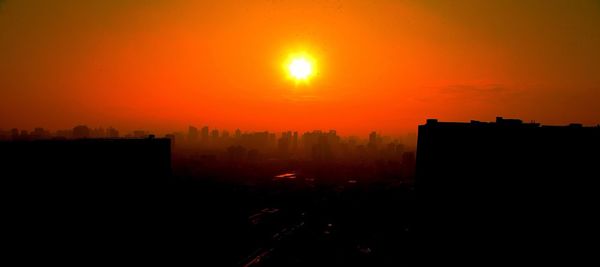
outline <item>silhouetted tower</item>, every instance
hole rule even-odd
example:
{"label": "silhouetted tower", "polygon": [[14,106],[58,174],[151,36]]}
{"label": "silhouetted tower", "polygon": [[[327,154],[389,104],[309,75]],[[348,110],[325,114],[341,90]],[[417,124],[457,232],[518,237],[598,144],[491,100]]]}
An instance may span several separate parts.
{"label": "silhouetted tower", "polygon": [[17,128],[13,128],[12,130],[11,128],[11,136],[12,140],[18,140],[19,138],[19,130]]}
{"label": "silhouetted tower", "polygon": [[217,144],[219,140],[219,131],[216,129],[215,129],[211,131],[211,141],[213,144]]}
{"label": "silhouetted tower", "polygon": [[198,141],[199,133],[197,128],[193,126],[189,126],[188,131],[188,141],[194,143]]}
{"label": "silhouetted tower", "polygon": [[[498,117],[495,122],[440,122],[432,118],[419,127],[415,186],[419,211],[417,234],[425,252],[445,258],[454,258],[463,263],[476,254],[483,258],[522,261],[523,257],[539,259],[545,257],[553,259],[554,255],[564,255],[576,250],[576,255],[569,255],[568,260],[586,253],[588,245],[579,238],[595,233],[600,222],[591,210],[597,210],[600,199],[598,192],[599,184],[597,176],[600,159],[600,129],[576,124],[565,126],[543,126],[537,123],[524,123],[520,120]],[[544,253],[530,253],[532,247]],[[511,244],[508,250],[505,244]]]}
{"label": "silhouetted tower", "polygon": [[377,133],[374,131],[369,134],[369,139],[368,146],[371,151],[373,151],[377,150]]}
{"label": "silhouetted tower", "polygon": [[292,145],[292,150],[295,151],[297,150],[298,146],[298,132],[296,131],[293,132]]}
{"label": "silhouetted tower", "polygon": [[35,128],[33,132],[31,134],[31,138],[35,140],[43,139],[47,139],[49,136],[50,135],[49,132],[40,127],[36,128]]}
{"label": "silhouetted tower", "polygon": [[291,143],[292,135],[290,131],[286,132],[283,132],[281,136],[278,141],[277,148],[279,153],[281,157],[287,157],[288,155]]}
{"label": "silhouetted tower", "polygon": [[204,126],[201,130],[201,134],[202,142],[207,143],[208,143],[210,139],[209,132],[209,128],[208,126]]}
{"label": "silhouetted tower", "polygon": [[78,139],[89,138],[90,136],[90,130],[87,126],[83,125],[80,125],[73,128],[73,138]]}
{"label": "silhouetted tower", "polygon": [[109,127],[106,131],[106,137],[109,138],[118,138],[119,136],[119,131],[116,129],[112,127]]}

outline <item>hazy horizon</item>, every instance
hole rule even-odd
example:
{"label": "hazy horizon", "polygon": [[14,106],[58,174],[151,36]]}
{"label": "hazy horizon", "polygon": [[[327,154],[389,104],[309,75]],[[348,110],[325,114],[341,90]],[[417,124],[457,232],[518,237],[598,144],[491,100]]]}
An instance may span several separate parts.
{"label": "hazy horizon", "polygon": [[[165,133],[191,125],[230,129],[265,130],[276,132],[292,130],[334,129],[345,135],[364,135],[371,131],[394,135],[413,132],[430,117],[445,121],[492,121],[498,116],[555,125],[574,123],[594,125],[600,122],[600,5],[596,0],[559,1],[395,1],[388,0],[370,1],[146,1],[4,0],[0,5],[0,129],[30,128],[67,129],[80,123],[93,127],[114,127],[125,131],[142,129]],[[286,75],[285,61],[293,53],[307,53],[314,59],[314,76],[306,82],[295,82]]]}

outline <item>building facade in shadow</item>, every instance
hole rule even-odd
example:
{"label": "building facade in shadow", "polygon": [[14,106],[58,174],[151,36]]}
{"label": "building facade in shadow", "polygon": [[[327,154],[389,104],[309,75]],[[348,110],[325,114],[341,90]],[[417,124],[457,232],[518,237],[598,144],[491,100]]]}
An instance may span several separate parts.
{"label": "building facade in shadow", "polygon": [[545,126],[535,123],[524,123],[520,120],[498,118],[493,122],[472,121],[468,123],[429,121],[419,127],[417,158],[416,189],[419,208],[418,230],[422,251],[430,256],[426,258],[450,259],[460,262],[472,262],[488,263],[524,257],[528,259],[552,259],[566,255],[591,255],[585,251],[589,248],[578,240],[591,238],[597,227],[594,211],[598,209],[598,179],[597,170],[600,159],[600,127],[584,127],[578,124],[563,126]]}
{"label": "building facade in shadow", "polygon": [[10,246],[9,253],[36,255],[47,260],[68,259],[75,254],[88,259],[96,258],[100,255],[113,257],[130,246],[140,246],[158,235],[149,233],[168,220],[159,216],[164,205],[165,193],[164,187],[171,175],[171,162],[170,139],[84,139],[17,141],[0,142],[0,170],[2,174],[2,195],[6,204],[4,225],[7,230],[6,240]]}
{"label": "building facade in shadow", "polygon": [[47,140],[0,142],[2,153],[0,160],[3,171],[7,173],[7,179],[26,181],[33,181],[46,184],[61,183],[65,181],[76,184],[99,183],[142,183],[146,181],[168,177],[171,173],[171,151],[169,139],[91,139],[84,138],[68,140]]}

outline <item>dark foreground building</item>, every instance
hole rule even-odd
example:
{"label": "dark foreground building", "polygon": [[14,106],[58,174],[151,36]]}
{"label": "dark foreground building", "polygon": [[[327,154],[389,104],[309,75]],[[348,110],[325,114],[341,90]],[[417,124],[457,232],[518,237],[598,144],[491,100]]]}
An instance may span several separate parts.
{"label": "dark foreground building", "polygon": [[0,142],[0,166],[7,179],[23,181],[32,181],[52,184],[67,181],[79,184],[96,183],[112,183],[145,182],[155,179],[163,179],[169,176],[171,171],[171,162],[170,139],[87,139],[65,140],[47,140]]}
{"label": "dark foreground building", "polygon": [[158,215],[164,214],[164,188],[171,174],[171,148],[169,139],[153,139],[99,139],[51,140],[0,142],[0,167],[3,199],[5,204],[3,225],[6,231],[5,240],[9,245],[9,254],[15,253],[16,257],[28,260],[43,259],[47,262],[57,259],[76,261],[76,257],[86,257],[88,262],[115,256],[124,251],[139,247],[158,235],[147,234],[167,220]]}
{"label": "dark foreground building", "polygon": [[120,202],[123,197],[132,198],[137,198],[136,194],[147,192],[149,187],[154,187],[158,183],[166,181],[171,174],[171,148],[169,139],[161,139],[88,139],[20,141],[0,142],[0,171],[3,177],[2,182],[8,194],[14,194],[16,198],[24,198],[20,203],[35,202],[42,203],[63,200],[65,205],[87,205],[91,202],[95,203]]}
{"label": "dark foreground building", "polygon": [[565,126],[547,126],[498,117],[496,122],[483,122],[473,121],[469,123],[443,122],[428,119],[427,124],[419,126],[416,185],[419,214],[418,233],[424,260],[438,260],[445,262],[488,264],[498,262],[520,263],[558,260],[577,261],[597,255],[589,242],[595,242],[599,226],[597,216],[600,197],[598,168],[600,164],[600,127],[586,127],[576,124]]}

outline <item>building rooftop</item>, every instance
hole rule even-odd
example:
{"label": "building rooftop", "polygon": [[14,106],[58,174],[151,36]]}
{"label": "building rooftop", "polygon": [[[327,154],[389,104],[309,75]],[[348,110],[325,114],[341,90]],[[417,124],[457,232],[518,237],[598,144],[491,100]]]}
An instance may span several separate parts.
{"label": "building rooftop", "polygon": [[555,125],[542,125],[533,121],[531,122],[524,122],[520,119],[506,119],[502,117],[496,117],[496,120],[493,122],[484,122],[473,120],[469,122],[441,122],[436,119],[427,119],[425,126],[495,126],[512,127],[519,126],[517,127],[550,128],[600,128],[600,125],[589,127],[584,127],[583,124],[577,123],[572,123],[568,125],[559,126]]}

